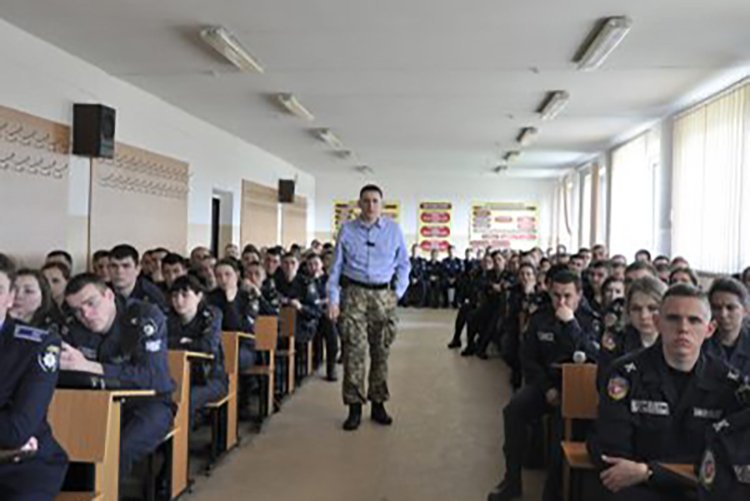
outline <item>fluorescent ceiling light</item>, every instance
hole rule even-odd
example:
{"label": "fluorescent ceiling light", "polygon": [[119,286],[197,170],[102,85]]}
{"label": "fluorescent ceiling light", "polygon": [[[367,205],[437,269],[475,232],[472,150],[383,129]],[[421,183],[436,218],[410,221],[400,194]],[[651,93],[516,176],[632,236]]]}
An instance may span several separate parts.
{"label": "fluorescent ceiling light", "polygon": [[335,155],[342,159],[348,159],[353,156],[353,152],[349,150],[338,150],[334,152]]}
{"label": "fluorescent ceiling light", "polygon": [[606,19],[602,20],[595,31],[589,37],[590,41],[576,61],[578,64],[578,69],[582,71],[593,71],[603,64],[603,63],[613,50],[621,43],[632,27],[632,21],[629,17],[623,16],[604,18]]}
{"label": "fluorescent ceiling light", "polygon": [[201,38],[209,45],[222,55],[239,69],[248,72],[264,73],[264,70],[260,64],[240,43],[226,28],[219,26],[213,26],[202,29],[200,33]]}
{"label": "fluorescent ceiling light", "polygon": [[290,113],[300,118],[310,121],[314,120],[314,115],[301,104],[293,94],[287,93],[281,93],[276,96],[279,103]]}
{"label": "fluorescent ceiling light", "polygon": [[509,168],[507,164],[499,164],[492,169],[493,172],[498,174],[504,171],[508,170],[508,168]]}
{"label": "fluorescent ceiling light", "polygon": [[534,127],[523,127],[520,132],[516,139],[518,143],[522,146],[529,146],[533,142],[534,142],[538,134],[538,129]]}
{"label": "fluorescent ceiling light", "polygon": [[355,167],[355,170],[361,173],[365,174],[365,173],[369,174],[373,174],[374,170],[369,166],[365,165],[360,165]]}
{"label": "fluorescent ceiling light", "polygon": [[315,131],[316,136],[322,141],[329,145],[332,148],[336,150],[343,150],[344,146],[340,139],[329,129],[325,128],[322,128]]}
{"label": "fluorescent ceiling light", "polygon": [[568,103],[569,99],[569,94],[565,91],[551,91],[547,96],[538,110],[542,120],[550,120],[556,117]]}
{"label": "fluorescent ceiling light", "polygon": [[515,161],[519,157],[521,152],[516,150],[512,150],[514,151],[509,151],[505,153],[504,157],[503,157],[506,162],[511,162]]}

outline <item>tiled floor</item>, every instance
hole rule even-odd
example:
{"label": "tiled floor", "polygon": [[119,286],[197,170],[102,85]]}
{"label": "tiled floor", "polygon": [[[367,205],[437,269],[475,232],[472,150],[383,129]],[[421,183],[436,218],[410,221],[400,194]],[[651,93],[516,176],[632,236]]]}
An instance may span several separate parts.
{"label": "tiled floor", "polygon": [[[396,420],[391,428],[380,427],[366,419],[360,429],[353,433],[343,432],[340,426],[346,412],[340,398],[340,383],[328,383],[317,377],[307,382],[267,424],[261,434],[250,437],[220,465],[210,478],[199,478],[190,500],[317,501],[481,501],[498,481],[503,467],[501,449],[501,408],[509,397],[508,372],[498,358],[487,361],[463,358],[445,347],[452,333],[455,311],[403,310],[398,339],[391,352],[390,383],[392,398],[387,407]],[[527,499],[540,499],[542,475],[536,472],[525,474]]]}

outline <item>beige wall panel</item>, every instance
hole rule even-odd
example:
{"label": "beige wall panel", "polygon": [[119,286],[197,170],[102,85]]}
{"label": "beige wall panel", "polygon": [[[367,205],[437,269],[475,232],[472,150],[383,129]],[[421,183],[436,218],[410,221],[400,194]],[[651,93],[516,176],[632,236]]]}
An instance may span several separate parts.
{"label": "beige wall panel", "polygon": [[187,219],[188,165],[183,162],[118,143],[114,160],[94,160],[91,200],[91,252],[125,242],[132,244],[141,251],[158,246],[183,252],[187,245]]}
{"label": "beige wall panel", "polygon": [[270,246],[278,244],[278,205],[276,189],[261,185],[244,179],[242,185],[242,210],[241,215],[240,248],[249,243],[259,246]]}
{"label": "beige wall panel", "polygon": [[306,248],[307,243],[306,229],[307,211],[307,201],[305,197],[299,196],[295,196],[295,202],[290,204],[282,204],[282,244],[287,248],[292,244],[296,243]]}
{"label": "beige wall panel", "polygon": [[66,217],[68,206],[68,193],[69,143],[70,131],[69,127],[0,106],[0,229],[0,251],[11,255],[27,266],[39,266],[46,252],[54,248],[66,248]]}

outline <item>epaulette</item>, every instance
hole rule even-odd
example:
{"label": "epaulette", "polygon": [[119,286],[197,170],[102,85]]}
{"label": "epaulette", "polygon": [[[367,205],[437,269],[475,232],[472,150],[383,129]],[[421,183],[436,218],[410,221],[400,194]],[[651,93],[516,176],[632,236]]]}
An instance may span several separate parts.
{"label": "epaulette", "polygon": [[14,338],[39,343],[43,341],[48,334],[48,331],[41,329],[36,328],[26,325],[16,325],[14,333]]}

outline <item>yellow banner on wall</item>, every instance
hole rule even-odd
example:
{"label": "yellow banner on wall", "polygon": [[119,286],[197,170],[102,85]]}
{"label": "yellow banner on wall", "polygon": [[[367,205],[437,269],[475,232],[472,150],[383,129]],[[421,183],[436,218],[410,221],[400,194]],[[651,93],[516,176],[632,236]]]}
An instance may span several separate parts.
{"label": "yellow banner on wall", "polygon": [[435,249],[441,252],[446,252],[451,244],[452,202],[420,202],[418,211],[417,242],[422,250],[428,252]]}
{"label": "yellow banner on wall", "polygon": [[476,248],[491,247],[497,249],[527,250],[539,245],[539,219],[538,204],[532,203],[482,202],[484,203],[473,203],[470,218],[469,238],[471,247]]}
{"label": "yellow banner on wall", "polygon": [[[340,201],[334,201],[332,229],[334,235],[337,235],[340,228],[345,222],[356,219],[360,213],[357,200],[351,201]],[[384,201],[382,215],[393,220],[397,223],[400,223],[400,203],[392,201]]]}

